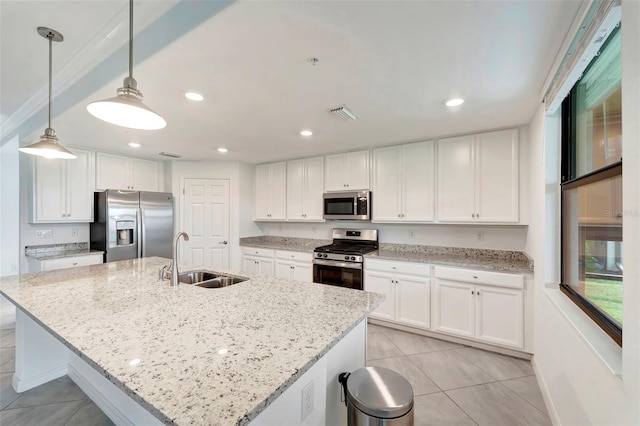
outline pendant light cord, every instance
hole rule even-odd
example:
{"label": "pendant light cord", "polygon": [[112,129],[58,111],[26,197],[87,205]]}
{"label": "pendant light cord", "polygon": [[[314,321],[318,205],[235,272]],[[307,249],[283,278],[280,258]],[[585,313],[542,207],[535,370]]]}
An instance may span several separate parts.
{"label": "pendant light cord", "polygon": [[52,104],[52,44],[54,35],[50,31],[47,36],[49,43],[49,90],[48,113],[48,128],[51,128]]}
{"label": "pendant light cord", "polygon": [[129,77],[133,79],[133,22],[133,0],[130,0],[130,20],[129,43]]}

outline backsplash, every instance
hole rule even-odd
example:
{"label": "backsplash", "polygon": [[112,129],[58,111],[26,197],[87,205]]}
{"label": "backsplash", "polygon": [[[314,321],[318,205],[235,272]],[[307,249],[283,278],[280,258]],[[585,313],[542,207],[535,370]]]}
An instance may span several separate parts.
{"label": "backsplash", "polygon": [[30,255],[55,254],[75,250],[88,250],[89,246],[88,242],[79,242],[75,243],[69,243],[57,244],[43,245],[25,246],[25,255],[30,256]]}

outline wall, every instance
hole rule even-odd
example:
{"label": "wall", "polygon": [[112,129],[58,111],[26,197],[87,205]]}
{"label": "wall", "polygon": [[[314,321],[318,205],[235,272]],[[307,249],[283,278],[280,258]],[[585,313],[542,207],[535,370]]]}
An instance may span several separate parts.
{"label": "wall", "polygon": [[19,174],[19,138],[16,136],[0,147],[0,276],[14,275],[19,273],[19,214],[20,210],[19,205],[19,185],[16,185],[15,179]]}
{"label": "wall", "polygon": [[253,174],[250,166],[235,162],[211,161],[172,161],[170,166],[171,182],[171,191],[175,199],[176,211],[175,217],[176,231],[181,230],[182,213],[181,204],[183,183],[185,178],[199,178],[228,179],[230,183],[230,240],[229,250],[230,268],[241,270],[241,251],[238,243],[240,237],[247,236],[260,235],[260,230],[251,221],[252,210],[251,206],[253,189]]}
{"label": "wall", "polygon": [[[623,179],[624,219],[624,344],[621,350],[557,290],[559,267],[556,252],[558,241],[557,188],[554,193],[554,175],[558,171],[548,163],[557,160],[557,117],[545,117],[542,106],[531,121],[530,169],[531,173],[530,190],[531,218],[526,246],[528,253],[534,257],[536,268],[535,280],[534,367],[555,424],[576,425],[621,425],[640,424],[640,335],[640,290],[636,284],[640,278],[640,196],[637,183],[640,179],[640,172],[637,166],[640,162],[640,128],[637,118],[640,107],[640,52],[636,49],[640,41],[640,3],[633,1],[622,1],[623,71],[623,156],[625,163]],[[546,155],[547,161],[540,161]]]}

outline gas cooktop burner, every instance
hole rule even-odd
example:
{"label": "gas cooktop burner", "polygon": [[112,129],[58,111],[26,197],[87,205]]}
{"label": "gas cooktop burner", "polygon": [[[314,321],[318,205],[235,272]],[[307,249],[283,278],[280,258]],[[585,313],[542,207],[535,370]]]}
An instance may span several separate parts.
{"label": "gas cooktop burner", "polygon": [[349,244],[331,244],[325,246],[317,247],[314,251],[317,253],[324,253],[347,254],[360,255],[368,253],[374,251],[378,249],[377,245],[371,245]]}
{"label": "gas cooktop burner", "polygon": [[369,253],[378,249],[378,245],[377,230],[361,230],[333,229],[333,243],[328,245],[318,247],[314,250],[316,259],[324,261],[354,262],[363,263],[362,255]]}

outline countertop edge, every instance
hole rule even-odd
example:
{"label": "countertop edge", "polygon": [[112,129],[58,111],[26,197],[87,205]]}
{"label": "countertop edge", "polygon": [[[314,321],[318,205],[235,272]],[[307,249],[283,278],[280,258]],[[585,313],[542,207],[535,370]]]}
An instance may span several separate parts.
{"label": "countertop edge", "polygon": [[90,251],[61,253],[41,254],[25,254],[25,257],[33,259],[40,261],[58,259],[62,258],[75,257],[94,255],[100,255],[106,252],[99,250],[92,250]]}

